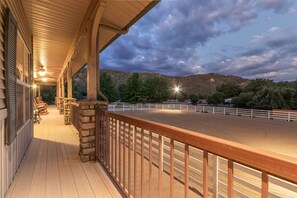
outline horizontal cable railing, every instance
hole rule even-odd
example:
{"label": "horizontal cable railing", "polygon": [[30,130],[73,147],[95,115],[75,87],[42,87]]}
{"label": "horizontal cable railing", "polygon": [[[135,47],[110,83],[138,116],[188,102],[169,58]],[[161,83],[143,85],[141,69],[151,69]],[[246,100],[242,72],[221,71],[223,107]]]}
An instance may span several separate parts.
{"label": "horizontal cable railing", "polygon": [[97,109],[96,114],[96,154],[97,158],[127,197],[233,197],[297,197],[297,159],[265,151],[261,151],[247,146],[194,132],[178,128]]}
{"label": "horizontal cable railing", "polygon": [[151,110],[166,109],[192,111],[196,112],[209,113],[223,115],[228,115],[248,117],[261,118],[280,120],[285,120],[290,122],[293,121],[297,121],[297,111],[291,110],[293,111],[287,110],[271,110],[249,109],[239,108],[225,107],[203,106],[188,105],[184,104],[122,104],[120,105],[109,105],[108,108],[109,111],[126,111],[147,110]]}

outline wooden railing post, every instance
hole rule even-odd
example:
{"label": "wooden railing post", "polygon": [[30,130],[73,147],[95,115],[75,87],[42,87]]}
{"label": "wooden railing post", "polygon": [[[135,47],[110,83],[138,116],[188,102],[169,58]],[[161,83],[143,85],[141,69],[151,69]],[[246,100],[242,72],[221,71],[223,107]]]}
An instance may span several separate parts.
{"label": "wooden railing post", "polygon": [[268,110],[268,114],[267,118],[270,119],[271,119],[270,115],[271,116],[270,110]]}
{"label": "wooden railing post", "polygon": [[213,154],[213,176],[212,174],[213,178],[212,180],[213,184],[213,192],[212,190],[213,196],[215,198],[219,197],[218,196],[219,176],[218,178],[219,174],[219,161],[218,156]]}

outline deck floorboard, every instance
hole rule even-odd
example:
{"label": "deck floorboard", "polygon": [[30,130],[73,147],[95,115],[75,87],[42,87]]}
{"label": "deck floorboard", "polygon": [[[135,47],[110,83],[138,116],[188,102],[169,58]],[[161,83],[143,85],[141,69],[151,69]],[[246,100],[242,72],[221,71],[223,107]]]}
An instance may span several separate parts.
{"label": "deck floorboard", "polygon": [[92,162],[82,163],[79,158],[78,154],[79,148],[79,139],[76,131],[69,125],[64,125],[64,120],[63,116],[59,114],[55,107],[49,107],[49,114],[42,116],[41,124],[34,124],[34,137],[7,194],[6,198],[33,197],[64,197],[62,198],[75,197],[121,197],[121,195],[111,181],[99,164]]}

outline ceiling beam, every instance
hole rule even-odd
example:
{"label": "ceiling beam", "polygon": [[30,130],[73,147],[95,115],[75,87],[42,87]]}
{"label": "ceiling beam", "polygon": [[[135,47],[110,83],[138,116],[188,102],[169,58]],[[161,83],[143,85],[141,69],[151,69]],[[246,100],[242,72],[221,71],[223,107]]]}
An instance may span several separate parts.
{"label": "ceiling beam", "polygon": [[100,24],[99,28],[105,29],[113,32],[119,34],[127,34],[129,31],[130,30],[125,28],[123,29],[119,29],[121,28],[114,27],[110,25],[104,24]]}

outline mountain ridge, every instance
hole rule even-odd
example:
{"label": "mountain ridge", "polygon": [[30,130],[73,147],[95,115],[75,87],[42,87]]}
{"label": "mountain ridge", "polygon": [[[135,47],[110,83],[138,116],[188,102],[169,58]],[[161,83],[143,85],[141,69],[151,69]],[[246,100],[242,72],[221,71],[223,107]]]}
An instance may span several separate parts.
{"label": "mountain ridge", "polygon": [[236,76],[230,75],[223,75],[215,73],[203,74],[197,74],[185,76],[169,76],[158,73],[142,72],[127,72],[116,70],[105,69],[101,69],[101,72],[107,72],[111,77],[116,86],[126,83],[127,79],[134,73],[138,73],[141,79],[143,80],[148,77],[157,76],[165,79],[168,84],[169,88],[174,89],[175,86],[180,86],[182,92],[189,94],[209,95],[215,92],[216,87],[224,83],[229,83],[236,84],[242,87],[248,84],[251,80]]}

